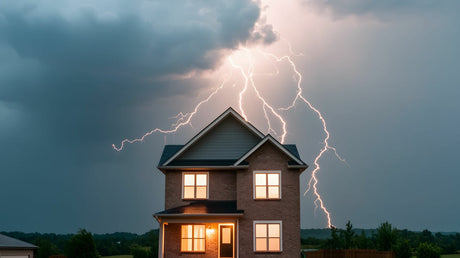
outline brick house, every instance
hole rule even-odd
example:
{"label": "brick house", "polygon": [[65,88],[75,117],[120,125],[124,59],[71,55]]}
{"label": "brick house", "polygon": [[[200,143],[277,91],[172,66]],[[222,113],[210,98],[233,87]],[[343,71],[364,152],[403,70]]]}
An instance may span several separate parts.
{"label": "brick house", "polygon": [[248,122],[235,111],[229,108],[184,145],[165,145],[158,167],[165,176],[165,210],[154,214],[160,225],[159,236],[159,257],[296,257],[300,257],[300,199],[299,176],[308,166],[301,160],[295,145],[289,144],[281,144],[270,135],[265,135]]}

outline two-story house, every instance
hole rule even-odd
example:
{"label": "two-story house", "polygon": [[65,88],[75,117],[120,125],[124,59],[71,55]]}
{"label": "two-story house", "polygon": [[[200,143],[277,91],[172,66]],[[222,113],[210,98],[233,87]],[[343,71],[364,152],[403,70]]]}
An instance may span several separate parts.
{"label": "two-story house", "polygon": [[154,214],[160,225],[159,232],[159,257],[300,257],[300,199],[299,176],[308,166],[301,160],[295,145],[280,143],[270,135],[264,135],[235,111],[229,108],[184,145],[166,145],[157,168],[165,174],[165,210]]}

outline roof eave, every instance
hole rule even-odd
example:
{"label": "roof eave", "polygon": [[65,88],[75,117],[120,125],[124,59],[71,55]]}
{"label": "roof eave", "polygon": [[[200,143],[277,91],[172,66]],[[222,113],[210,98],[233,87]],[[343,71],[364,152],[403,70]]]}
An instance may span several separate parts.
{"label": "roof eave", "polygon": [[175,170],[179,169],[196,170],[200,170],[204,169],[209,170],[232,170],[245,169],[249,168],[249,165],[243,165],[235,166],[231,165],[233,166],[158,166],[157,168],[164,173],[165,173],[166,170]]}
{"label": "roof eave", "polygon": [[213,213],[193,214],[179,214],[175,213],[177,214],[153,214],[154,217],[158,219],[158,218],[165,217],[240,217],[244,216],[244,213]]}
{"label": "roof eave", "polygon": [[34,250],[39,248],[38,246],[28,247],[16,247],[4,246],[0,246],[0,249],[7,250]]}
{"label": "roof eave", "polygon": [[302,172],[308,168],[309,166],[305,164],[306,165],[288,165],[288,169],[301,169]]}
{"label": "roof eave", "polygon": [[284,153],[288,156],[293,160],[300,164],[299,166],[304,166],[304,165],[308,167],[308,165],[294,155],[281,144],[274,138],[269,134],[257,144],[250,150],[242,156],[239,160],[234,163],[234,166],[237,166],[247,158],[251,155],[264,144],[268,141],[269,141],[276,146]]}

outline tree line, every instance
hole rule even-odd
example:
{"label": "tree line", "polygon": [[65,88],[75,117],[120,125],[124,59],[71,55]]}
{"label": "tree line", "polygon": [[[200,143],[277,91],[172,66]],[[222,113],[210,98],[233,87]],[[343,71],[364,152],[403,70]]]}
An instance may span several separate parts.
{"label": "tree line", "polygon": [[434,234],[426,229],[421,232],[416,232],[405,230],[400,230],[394,227],[388,222],[381,223],[377,229],[370,232],[360,231],[353,229],[352,223],[349,220],[344,229],[339,229],[335,227],[330,227],[330,237],[326,239],[311,237],[301,239],[303,248],[326,249],[375,249],[383,251],[394,251],[397,257],[408,258],[414,255],[421,258],[428,257],[440,257],[441,254],[452,254],[457,253],[460,248],[460,233],[454,233],[448,234],[436,233]]}
{"label": "tree line", "polygon": [[35,255],[36,258],[47,258],[52,255],[64,255],[70,258],[94,258],[102,256],[122,255],[131,254],[136,258],[150,258],[157,257],[158,253],[158,230],[153,230],[141,235],[130,233],[93,234],[84,229],[81,229],[75,234],[34,233],[12,232],[0,232],[2,234],[31,243],[39,247]]}
{"label": "tree line", "polygon": [[[382,223],[376,230],[360,230],[354,229],[352,224],[349,220],[344,229],[333,227],[329,229],[329,237],[325,236],[325,230],[302,230],[301,244],[303,248],[318,249],[375,249],[383,251],[394,251],[398,257],[407,258],[416,255],[421,258],[428,257],[440,257],[440,254],[452,254],[460,251],[460,233],[445,234],[441,233],[433,233],[428,230],[417,232],[397,229],[387,222]],[[75,234],[33,233],[11,232],[0,232],[2,234],[28,242],[39,246],[35,258],[47,258],[52,255],[64,254],[69,258],[89,258],[105,256],[133,254],[134,258],[146,258],[157,257],[158,251],[158,230],[152,230],[144,234],[125,233],[93,234],[82,228]],[[310,233],[306,235],[306,231]]]}

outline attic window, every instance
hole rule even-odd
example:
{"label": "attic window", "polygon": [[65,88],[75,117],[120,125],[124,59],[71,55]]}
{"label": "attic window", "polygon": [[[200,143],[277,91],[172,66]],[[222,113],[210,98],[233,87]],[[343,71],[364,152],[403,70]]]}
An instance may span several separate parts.
{"label": "attic window", "polygon": [[204,173],[202,172],[200,173],[183,173],[183,199],[207,199],[208,197],[208,173]]}
{"label": "attic window", "polygon": [[281,199],[280,181],[280,177],[281,171],[254,171],[254,199]]}

